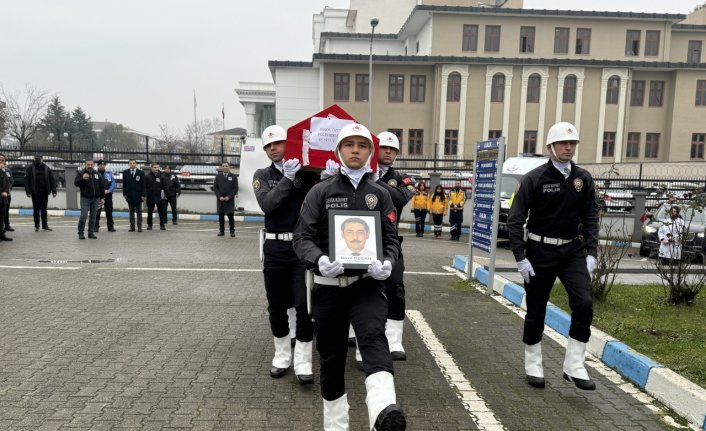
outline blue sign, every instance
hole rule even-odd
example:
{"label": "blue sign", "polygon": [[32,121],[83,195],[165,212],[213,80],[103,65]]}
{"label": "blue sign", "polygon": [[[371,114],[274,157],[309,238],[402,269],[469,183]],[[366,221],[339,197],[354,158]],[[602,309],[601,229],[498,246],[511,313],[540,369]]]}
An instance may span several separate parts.
{"label": "blue sign", "polygon": [[493,217],[495,206],[495,197],[498,175],[497,169],[498,165],[497,158],[497,153],[499,146],[497,139],[488,141],[477,143],[477,157],[475,169],[473,204],[472,246],[491,253],[492,234],[493,228]]}

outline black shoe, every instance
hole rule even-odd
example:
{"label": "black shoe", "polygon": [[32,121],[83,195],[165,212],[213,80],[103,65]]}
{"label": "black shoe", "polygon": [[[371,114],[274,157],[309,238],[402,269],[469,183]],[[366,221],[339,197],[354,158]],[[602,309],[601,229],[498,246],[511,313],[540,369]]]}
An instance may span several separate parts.
{"label": "black shoe", "polygon": [[573,382],[577,388],[584,390],[595,390],[596,386],[594,382],[590,380],[580,379],[569,376],[567,373],[563,373],[564,379],[568,381]]}
{"label": "black shoe", "polygon": [[164,225],[160,225],[160,230],[166,230],[166,227]]}
{"label": "black shoe", "polygon": [[545,386],[545,379],[542,377],[531,376],[527,375],[527,381],[530,386],[537,388],[544,388]]}
{"label": "black shoe", "polygon": [[273,366],[272,366],[270,370],[270,376],[273,378],[280,378],[285,375],[288,369],[289,368],[280,368]]}
{"label": "black shoe", "polygon": [[149,226],[145,229],[149,230],[152,230],[152,226]]}
{"label": "black shoe", "polygon": [[5,231],[9,231],[10,232],[15,231],[15,229],[9,226],[8,225],[5,229]]}
{"label": "black shoe", "polygon": [[356,338],[354,337],[349,337],[348,340],[348,346],[355,346],[356,344]]}
{"label": "black shoe", "polygon": [[13,239],[8,237],[3,233],[4,234],[0,235],[0,241],[13,241]]}
{"label": "black shoe", "polygon": [[173,223],[173,225],[178,225],[178,221],[175,220],[171,223]]}
{"label": "black shoe", "polygon": [[94,227],[94,232],[99,232],[100,228],[96,227],[95,229]]}
{"label": "black shoe", "polygon": [[[108,232],[116,232],[116,229],[114,228],[108,228]],[[134,232],[134,229],[133,230]]]}
{"label": "black shoe", "polygon": [[236,233],[232,231],[231,233],[230,231],[230,236],[233,237],[237,236],[234,234]]}
{"label": "black shoe", "polygon": [[83,233],[80,233],[79,232],[78,237],[80,240],[84,240],[86,239]]}
{"label": "black shoe", "polygon": [[395,351],[391,352],[392,361],[406,361],[407,357],[405,352],[403,351]]}
{"label": "black shoe", "polygon": [[302,385],[314,384],[314,379],[313,374],[308,374],[304,375],[296,375],[296,379],[299,384]]}
{"label": "black shoe", "polygon": [[133,227],[132,227],[127,231],[130,232],[135,232],[135,228]]}
{"label": "black shoe", "polygon": [[47,231],[52,231],[52,229],[47,226],[45,227],[43,227],[42,230]]}
{"label": "black shoe", "polygon": [[374,429],[378,431],[391,431],[406,430],[406,418],[400,406],[396,404],[391,404],[380,412],[376,420]]}
{"label": "black shoe", "polygon": [[140,232],[142,232],[142,228],[140,227],[138,227],[137,231]]}
{"label": "black shoe", "polygon": [[35,226],[35,232],[39,232],[39,227]]}
{"label": "black shoe", "polygon": [[88,236],[88,238],[93,239],[97,239],[97,236],[95,234],[91,233],[89,233]]}
{"label": "black shoe", "polygon": [[224,236],[224,232],[223,231],[219,231],[218,235],[216,236]]}

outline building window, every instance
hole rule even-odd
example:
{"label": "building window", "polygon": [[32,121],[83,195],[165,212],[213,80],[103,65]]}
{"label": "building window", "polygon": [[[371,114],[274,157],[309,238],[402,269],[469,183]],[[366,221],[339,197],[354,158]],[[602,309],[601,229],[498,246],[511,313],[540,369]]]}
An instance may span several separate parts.
{"label": "building window", "polygon": [[390,74],[389,77],[389,81],[388,102],[403,102],[404,84],[404,75],[394,75]]}
{"label": "building window", "polygon": [[700,63],[701,59],[702,41],[698,40],[691,40],[688,42],[688,46],[687,63]]}
{"label": "building window", "polygon": [[659,145],[660,135],[659,133],[647,133],[646,135],[645,158],[657,158],[658,156]]}
{"label": "building window", "polygon": [[645,49],[644,56],[659,56],[659,50],[660,38],[661,36],[660,31],[651,30],[647,30],[646,33],[645,45]]}
{"label": "building window", "polygon": [[501,27],[492,25],[485,25],[485,52],[499,52]]}
{"label": "building window", "polygon": [[458,130],[451,130],[447,129],[445,132],[444,149],[444,155],[457,155],[458,137]]}
{"label": "building window", "polygon": [[627,30],[626,33],[625,56],[639,56],[640,52],[640,39],[641,31],[637,30]]}
{"label": "building window", "polygon": [[496,73],[492,78],[491,93],[491,102],[495,102],[502,103],[504,100],[505,78],[504,74],[500,73]]}
{"label": "building window", "polygon": [[502,130],[489,130],[488,139],[490,140],[495,139],[499,139],[502,135]]}
{"label": "building window", "polygon": [[564,81],[563,96],[563,103],[575,103],[576,95],[577,79],[575,75],[572,74],[565,77]]}
{"label": "building window", "polygon": [[355,101],[367,101],[369,96],[369,74],[356,74],[355,89]]}
{"label": "building window", "polygon": [[454,72],[449,74],[447,84],[447,102],[456,102],[460,101],[461,85],[461,76],[458,72]]}
{"label": "building window", "polygon": [[349,101],[349,80],[350,74],[336,73],[334,75],[334,100],[341,101]]}
{"label": "building window", "polygon": [[615,140],[616,132],[604,132],[603,140],[602,155],[606,157],[613,157],[614,155]]}
{"label": "building window", "polygon": [[527,95],[527,100],[526,98],[527,103],[538,103],[540,98],[541,77],[537,74],[533,74],[528,78]]}
{"label": "building window", "polygon": [[633,132],[628,133],[626,151],[626,158],[639,158],[639,152],[641,133]]}
{"label": "building window", "polygon": [[478,36],[478,25],[463,25],[462,50],[464,51],[477,52]]}
{"label": "building window", "polygon": [[523,53],[533,53],[534,51],[535,27],[521,27],[520,32],[520,45],[519,50]]}
{"label": "building window", "polygon": [[410,80],[410,102],[425,102],[425,89],[426,77],[423,75],[411,75]]}
{"label": "building window", "polygon": [[706,134],[702,133],[698,133],[696,134],[692,134],[691,152],[690,157],[692,159],[704,159],[704,147],[706,140]]}
{"label": "building window", "polygon": [[423,145],[423,129],[411,129],[407,132],[409,133],[408,146],[408,155],[422,155]]}
{"label": "building window", "polygon": [[633,80],[631,84],[631,106],[643,106],[644,102],[644,98],[645,80]]}
{"label": "building window", "polygon": [[663,106],[664,81],[650,81],[650,85],[649,104],[650,107],[659,107]]}
{"label": "building window", "polygon": [[697,80],[696,90],[695,105],[698,106],[706,106],[706,80]]}
{"label": "building window", "polygon": [[614,75],[610,77],[607,84],[606,95],[606,104],[617,104],[619,97],[620,78]]}
{"label": "building window", "polygon": [[590,54],[590,50],[591,28],[577,28],[576,33],[576,45],[575,54]]}
{"label": "building window", "polygon": [[529,154],[534,154],[536,151],[537,135],[537,131],[525,131],[524,135],[523,152]]}
{"label": "building window", "polygon": [[567,54],[569,45],[569,28],[563,28],[558,27],[555,28],[554,45],[554,54]]}

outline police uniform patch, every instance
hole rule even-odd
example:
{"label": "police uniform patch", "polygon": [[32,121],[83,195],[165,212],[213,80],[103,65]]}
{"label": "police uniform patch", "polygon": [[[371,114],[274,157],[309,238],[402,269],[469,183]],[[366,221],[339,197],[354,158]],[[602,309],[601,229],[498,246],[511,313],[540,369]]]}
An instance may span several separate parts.
{"label": "police uniform patch", "polygon": [[295,188],[299,188],[301,187],[303,182],[301,178],[299,177],[295,177],[294,184]]}
{"label": "police uniform patch", "polygon": [[369,209],[372,210],[374,209],[378,202],[378,198],[376,195],[372,194],[367,194],[365,197],[365,201]]}
{"label": "police uniform patch", "polygon": [[576,178],[573,182],[573,184],[577,192],[580,192],[583,188],[583,182],[580,178]]}
{"label": "police uniform patch", "polygon": [[254,179],[252,184],[253,188],[255,191],[259,191],[259,190],[261,186],[259,179]]}
{"label": "police uniform patch", "polygon": [[397,180],[393,178],[388,181],[388,185],[390,185],[392,187],[396,187],[397,185]]}

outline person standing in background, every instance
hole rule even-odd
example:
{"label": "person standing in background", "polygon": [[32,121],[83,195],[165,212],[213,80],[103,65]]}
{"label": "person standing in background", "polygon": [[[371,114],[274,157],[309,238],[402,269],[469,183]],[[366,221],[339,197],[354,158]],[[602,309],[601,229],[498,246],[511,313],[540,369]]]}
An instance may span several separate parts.
{"label": "person standing in background", "polygon": [[443,225],[443,217],[448,213],[448,199],[441,185],[437,185],[434,192],[429,201],[429,211],[432,215],[434,226],[434,239],[440,239]]}
{"label": "person standing in background", "polygon": [[0,153],[0,163],[4,166],[0,169],[4,172],[9,184],[9,189],[7,193],[7,201],[5,205],[4,222],[4,230],[7,232],[11,232],[15,229],[11,227],[9,219],[9,211],[11,203],[11,191],[14,184],[14,179],[12,176],[11,170],[6,166],[7,161],[4,154]]}
{"label": "person standing in background", "polygon": [[116,186],[116,182],[113,173],[110,171],[106,170],[106,164],[108,163],[103,160],[99,160],[97,163],[98,168],[98,172],[105,186],[103,198],[103,203],[102,207],[99,207],[97,211],[94,231],[98,233],[100,226],[100,220],[103,207],[105,210],[107,229],[110,232],[115,232],[113,214],[113,193]]}
{"label": "person standing in background", "polygon": [[430,198],[425,184],[422,180],[418,185],[416,194],[412,199],[411,203],[412,209],[415,219],[415,226],[416,236],[422,238],[425,230],[425,223],[427,214],[430,204]]}
{"label": "person standing in background", "polygon": [[44,163],[41,155],[36,155],[33,163],[28,165],[25,174],[25,189],[27,197],[31,197],[33,206],[33,215],[35,228],[35,232],[39,231],[41,219],[41,228],[45,231],[53,231],[48,227],[47,216],[48,197],[50,193],[55,199],[57,195],[56,181],[50,168]]}
{"label": "person standing in background", "polygon": [[463,210],[466,198],[465,192],[461,187],[461,181],[456,179],[454,188],[449,195],[449,201],[450,213],[449,217],[450,231],[450,239],[453,241],[459,241],[462,232]]}
{"label": "person standing in background", "polygon": [[218,236],[224,236],[225,228],[225,218],[227,214],[229,224],[231,237],[235,237],[235,226],[234,221],[235,201],[238,191],[238,185],[237,178],[234,174],[230,173],[230,166],[228,162],[221,163],[221,172],[215,175],[213,190],[217,198],[217,210],[219,217],[219,231]]}
{"label": "person standing in background", "polygon": [[135,232],[135,219],[137,219],[137,231],[142,233],[142,207],[145,197],[145,174],[143,170],[137,168],[137,163],[135,159],[129,159],[129,168],[123,171],[122,175],[123,183],[123,195],[129,207],[129,217],[130,227],[129,232]]}
{"label": "person standing in background", "polygon": [[165,211],[168,210],[167,205],[171,207],[173,225],[177,225],[178,223],[177,198],[181,195],[181,188],[178,176],[174,173],[172,173],[171,166],[167,165],[164,169],[163,175],[165,184],[165,192],[166,198],[165,207]]}

